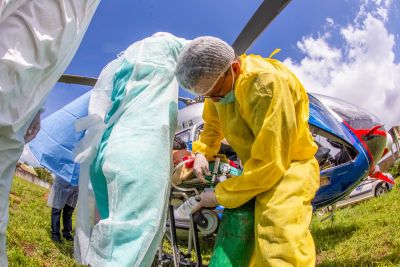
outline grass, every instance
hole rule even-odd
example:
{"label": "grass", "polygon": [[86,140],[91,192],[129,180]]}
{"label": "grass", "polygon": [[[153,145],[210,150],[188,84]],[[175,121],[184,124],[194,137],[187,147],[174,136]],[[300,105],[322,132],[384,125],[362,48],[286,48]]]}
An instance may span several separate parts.
{"label": "grass", "polygon": [[61,244],[57,244],[52,241],[50,235],[50,228],[51,208],[47,207],[46,202],[46,197],[48,190],[28,182],[15,176],[11,191],[10,200],[10,216],[7,235],[7,246],[8,250],[9,266],[43,266],[47,267],[54,266],[80,266],[75,263],[72,255],[73,251],[73,243],[65,241]]}
{"label": "grass", "polygon": [[[333,221],[320,222],[318,217],[313,218],[311,228],[315,240],[317,251],[317,262],[319,266],[400,266],[400,186],[395,186],[391,192],[379,198],[375,198],[354,206],[336,211]],[[75,263],[72,255],[73,251],[72,242],[65,242],[61,244],[56,244],[51,241],[50,234],[50,209],[46,205],[45,195],[49,191],[18,178],[14,178],[10,203],[10,221],[7,236],[9,262],[10,266],[80,266]],[[203,242],[203,258],[208,262],[211,252],[212,242],[208,242],[210,247],[204,248]]]}
{"label": "grass", "polygon": [[[400,218],[399,214],[400,206],[400,186],[396,185],[391,192],[383,196],[369,200],[354,206],[339,210],[335,214],[334,220],[321,222],[317,217],[313,218],[311,227],[313,236],[317,247],[317,260],[318,266],[399,266],[400,262]],[[396,182],[400,182],[398,178]]]}

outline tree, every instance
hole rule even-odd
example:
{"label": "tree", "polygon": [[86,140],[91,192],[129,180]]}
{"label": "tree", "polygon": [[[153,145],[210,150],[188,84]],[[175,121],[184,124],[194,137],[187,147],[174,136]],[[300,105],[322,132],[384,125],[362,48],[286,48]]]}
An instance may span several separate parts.
{"label": "tree", "polygon": [[42,180],[51,184],[52,184],[54,180],[52,176],[50,170],[49,172],[46,168],[40,167],[34,167],[35,172],[38,174],[38,178]]}

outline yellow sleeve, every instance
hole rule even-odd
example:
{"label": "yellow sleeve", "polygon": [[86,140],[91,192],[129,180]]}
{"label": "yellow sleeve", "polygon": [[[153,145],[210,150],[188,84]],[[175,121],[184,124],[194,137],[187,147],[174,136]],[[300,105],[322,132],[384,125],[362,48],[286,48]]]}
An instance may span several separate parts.
{"label": "yellow sleeve", "polygon": [[204,154],[208,159],[212,158],[216,154],[217,154],[220,148],[221,143],[223,136],[218,116],[218,113],[214,104],[211,99],[206,99],[204,103],[203,115],[203,119],[204,123],[203,130],[199,136],[199,140],[193,143],[193,153],[200,153]]}
{"label": "yellow sleeve", "polygon": [[267,191],[275,185],[282,177],[290,165],[292,146],[296,139],[296,118],[294,106],[291,94],[286,81],[274,74],[267,73],[261,74],[241,90],[243,93],[237,96],[239,103],[243,108],[243,113],[245,120],[253,132],[255,139],[251,149],[251,156],[245,163],[242,175],[228,179],[223,182],[218,184],[216,188],[216,196],[218,203],[228,208],[235,208],[245,203],[260,193]]}

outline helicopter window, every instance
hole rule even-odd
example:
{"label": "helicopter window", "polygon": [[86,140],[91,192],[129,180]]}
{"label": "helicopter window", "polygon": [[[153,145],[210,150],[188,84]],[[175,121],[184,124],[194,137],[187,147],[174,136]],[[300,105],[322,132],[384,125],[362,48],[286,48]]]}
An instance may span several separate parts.
{"label": "helicopter window", "polygon": [[193,122],[194,121],[190,120],[183,123],[183,128],[185,128],[193,126]]}
{"label": "helicopter window", "polygon": [[187,144],[190,140],[191,128],[188,128],[184,130],[177,133],[176,132],[175,139],[176,139],[180,140],[186,143]]}
{"label": "helicopter window", "polygon": [[380,120],[374,115],[363,109],[350,104],[342,100],[327,96],[322,95],[314,94],[317,99],[321,101],[325,105],[335,112],[345,121],[353,128],[358,129],[368,129],[380,124]]}
{"label": "helicopter window", "polygon": [[313,116],[319,118],[317,119],[322,119],[324,124],[326,124],[332,131],[337,133],[341,133],[341,129],[336,122],[337,120],[334,116],[326,107],[323,103],[319,101],[319,97],[318,99],[313,95],[315,94],[309,94],[310,111],[310,115],[311,117],[314,112],[317,114]]}
{"label": "helicopter window", "polygon": [[367,136],[363,136],[363,139],[370,152],[374,162],[379,161],[383,154],[386,144],[387,140],[387,136],[372,134]]}
{"label": "helicopter window", "polygon": [[345,143],[338,138],[334,136],[329,135],[324,132],[314,128],[312,128],[312,133],[315,141],[318,147],[317,152],[315,156],[319,164],[321,170],[341,165],[350,161],[358,154]]}

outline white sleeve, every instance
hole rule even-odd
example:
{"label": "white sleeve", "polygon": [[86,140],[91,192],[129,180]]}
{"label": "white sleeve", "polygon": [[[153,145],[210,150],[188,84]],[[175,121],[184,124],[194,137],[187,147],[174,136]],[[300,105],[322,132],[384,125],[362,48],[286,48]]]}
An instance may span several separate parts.
{"label": "white sleeve", "polygon": [[78,47],[98,5],[99,0],[42,0],[38,1],[0,0],[0,36],[4,37],[0,39],[0,127],[9,127],[13,133],[23,128],[36,113],[44,102],[48,94],[65,70],[72,59]]}
{"label": "white sleeve", "polygon": [[104,68],[100,74],[97,82],[92,91],[91,98],[90,98],[88,114],[90,115],[95,114],[100,116],[104,120],[105,117],[111,106],[111,95],[113,88],[113,79],[115,74],[117,70],[121,65],[123,61],[123,57],[121,57],[116,59],[111,62]]}
{"label": "white sleeve", "polygon": [[15,12],[20,6],[26,2],[26,0],[0,0],[0,25],[3,20],[4,20],[11,14]]}

